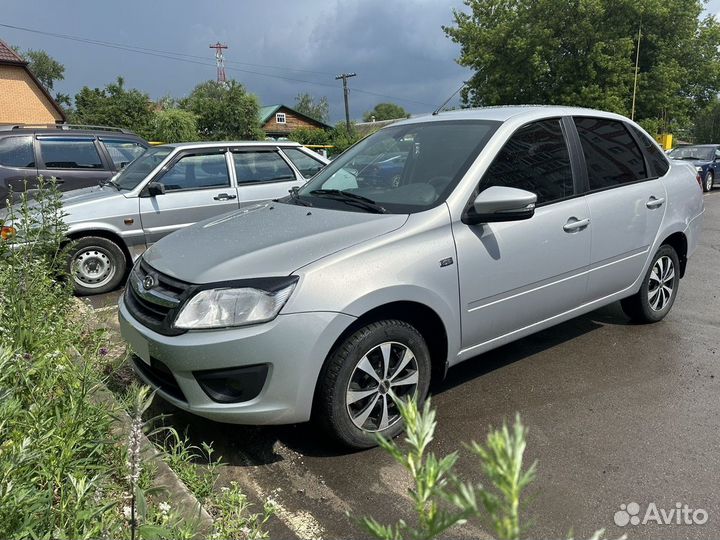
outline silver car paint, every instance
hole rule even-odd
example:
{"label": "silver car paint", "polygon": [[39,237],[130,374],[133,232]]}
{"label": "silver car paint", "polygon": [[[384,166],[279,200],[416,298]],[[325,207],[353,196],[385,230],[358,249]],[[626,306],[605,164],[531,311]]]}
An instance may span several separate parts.
{"label": "silver car paint", "polygon": [[[686,165],[673,163],[662,180],[642,182],[539,207],[531,220],[468,226],[460,218],[480,178],[509,136],[526,123],[539,119],[573,115],[606,117],[628,122],[626,118],[613,114],[566,107],[507,107],[454,112],[405,121],[409,123],[461,118],[495,119],[504,121],[446,201],[436,208],[407,216],[381,216],[292,206],[275,227],[258,217],[276,211],[267,208],[236,212],[220,220],[227,228],[208,222],[183,230],[152,247],[145,256],[148,263],[161,272],[195,283],[263,275],[296,274],[301,280],[276,321],[246,328],[211,331],[194,331],[175,337],[160,336],[136,322],[121,303],[120,317],[123,335],[133,346],[149,348],[175,372],[255,363],[260,356],[273,367],[262,394],[251,402],[227,406],[214,403],[189,379],[178,380],[190,402],[180,402],[160,393],[181,408],[206,416],[241,423],[272,423],[308,421],[318,374],[330,347],[352,321],[372,309],[395,301],[414,302],[430,308],[440,317],[448,342],[447,365],[451,365],[637,292],[654,253],[665,238],[679,231],[687,237],[689,257],[694,252],[702,224],[703,202],[701,190]],[[251,249],[237,251],[237,243],[217,233],[221,231],[255,239]],[[276,369],[307,386],[299,391],[288,391],[288,381],[277,375]],[[312,313],[326,321],[326,328],[309,327],[303,316]],[[347,223],[357,215],[369,225],[388,224],[383,230]],[[586,227],[566,232],[565,224],[590,219]],[[662,206],[652,209],[645,206],[651,197],[666,199]],[[196,246],[192,262],[184,254],[188,245]],[[264,395],[273,395],[273,402],[265,402]],[[452,257],[453,265],[439,264]],[[295,368],[287,375],[289,361]],[[389,223],[399,217],[404,223]]]}

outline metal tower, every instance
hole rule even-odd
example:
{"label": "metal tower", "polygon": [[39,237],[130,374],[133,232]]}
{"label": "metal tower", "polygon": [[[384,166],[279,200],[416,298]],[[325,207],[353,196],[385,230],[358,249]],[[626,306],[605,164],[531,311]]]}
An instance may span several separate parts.
{"label": "metal tower", "polygon": [[222,44],[218,41],[215,45],[212,44],[208,47],[216,50],[215,57],[216,57],[217,73],[217,82],[224,84],[226,83],[226,77],[225,73],[224,64],[223,49],[227,49],[228,45]]}

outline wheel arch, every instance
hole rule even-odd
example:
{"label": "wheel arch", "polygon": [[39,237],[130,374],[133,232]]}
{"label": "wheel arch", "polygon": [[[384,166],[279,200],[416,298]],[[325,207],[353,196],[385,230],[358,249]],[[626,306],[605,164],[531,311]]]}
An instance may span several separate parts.
{"label": "wheel arch", "polygon": [[682,232],[675,232],[666,237],[659,245],[668,245],[674,248],[678,256],[680,264],[680,278],[684,277],[687,264],[688,241],[686,235]]}
{"label": "wheel arch", "polygon": [[71,243],[72,241],[87,237],[100,237],[111,241],[117,245],[121,250],[126,259],[126,263],[128,270],[132,265],[132,257],[126,244],[120,235],[110,230],[104,229],[84,229],[82,230],[71,231],[66,234],[67,238],[66,245]]}

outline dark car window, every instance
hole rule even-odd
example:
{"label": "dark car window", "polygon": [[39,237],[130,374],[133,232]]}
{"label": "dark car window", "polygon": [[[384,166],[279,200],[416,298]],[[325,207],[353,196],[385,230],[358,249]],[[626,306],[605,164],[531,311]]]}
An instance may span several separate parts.
{"label": "dark car window", "polygon": [[276,152],[270,151],[260,151],[256,152],[237,152],[233,153],[236,174],[238,184],[259,182],[290,181],[295,179],[295,175],[290,167]]}
{"label": "dark car window", "polygon": [[315,159],[299,149],[291,148],[283,148],[282,151],[292,162],[305,178],[309,178],[313,176],[325,166],[321,161]]}
{"label": "dark car window", "polygon": [[0,139],[0,165],[11,167],[28,168],[36,167],[35,162],[31,136],[15,136]]}
{"label": "dark car window", "polygon": [[114,182],[120,189],[131,190],[137,187],[147,176],[151,172],[172,152],[173,148],[165,146],[160,146],[148,149],[139,157],[117,174],[114,178]]}
{"label": "dark car window", "polygon": [[145,151],[145,147],[135,141],[121,140],[109,140],[103,139],[102,142],[105,146],[111,158],[116,169],[120,169],[126,166]]}
{"label": "dark car window", "polygon": [[647,178],[644,159],[642,153],[625,126],[623,122],[601,118],[594,118],[586,117],[574,119],[580,139],[587,167],[590,190],[602,189],[636,181]]}
{"label": "dark car window", "polygon": [[640,130],[633,126],[630,126],[645,151],[649,164],[653,171],[652,176],[662,176],[666,174],[669,168],[669,164],[667,159],[661,150],[657,146],[652,139]]}
{"label": "dark car window", "polygon": [[103,165],[97,150],[92,139],[54,138],[39,138],[40,150],[46,168],[71,169],[102,169]]}
{"label": "dark car window", "polygon": [[559,118],[532,123],[519,129],[508,141],[496,157],[481,181],[480,190],[493,186],[504,186],[522,189],[537,194],[539,204],[555,201],[573,195],[573,180],[569,154]]}
{"label": "dark car window", "polygon": [[173,165],[170,169],[160,180],[168,191],[177,190],[200,189],[229,186],[230,182],[224,152],[215,154],[195,155],[188,155],[183,157]]}

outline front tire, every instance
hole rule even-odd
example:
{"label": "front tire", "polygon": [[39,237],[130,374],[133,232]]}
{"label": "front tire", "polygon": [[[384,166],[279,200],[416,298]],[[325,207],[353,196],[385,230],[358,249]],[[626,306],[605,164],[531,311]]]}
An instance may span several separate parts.
{"label": "front tire", "polygon": [[106,293],[118,287],[123,279],[127,268],[127,260],[121,248],[111,240],[101,237],[87,236],[74,241],[71,246],[68,262],[68,270],[76,294],[83,296]]}
{"label": "front tire", "polygon": [[634,295],[621,301],[622,308],[626,315],[636,322],[643,323],[652,323],[662,320],[670,310],[677,295],[680,277],[680,267],[678,255],[673,247],[668,245],[662,245],[656,253],[643,281],[640,291]]}
{"label": "front tire", "polygon": [[706,175],[705,175],[703,187],[704,191],[707,192],[711,191],[713,189],[714,179],[713,173],[712,171],[708,171]]}
{"label": "front tire", "polygon": [[388,438],[396,437],[403,429],[403,422],[390,393],[403,400],[415,396],[422,403],[428,392],[431,370],[430,354],[424,339],[413,326],[401,320],[383,320],[368,325],[358,330],[344,340],[331,354],[324,367],[319,380],[315,414],[316,419],[332,437],[345,446],[356,449],[368,448],[377,445],[376,433]]}

